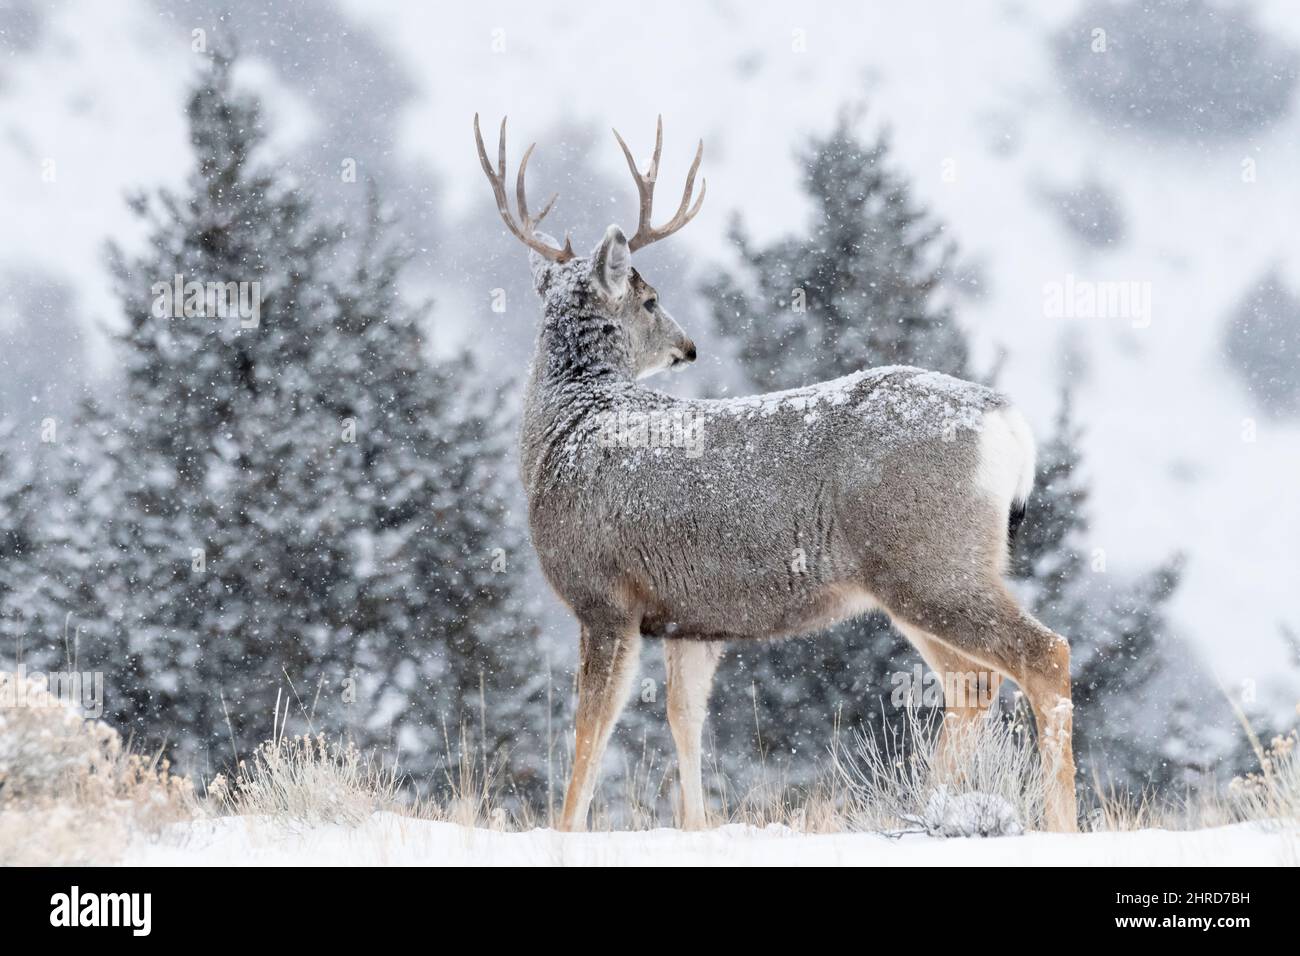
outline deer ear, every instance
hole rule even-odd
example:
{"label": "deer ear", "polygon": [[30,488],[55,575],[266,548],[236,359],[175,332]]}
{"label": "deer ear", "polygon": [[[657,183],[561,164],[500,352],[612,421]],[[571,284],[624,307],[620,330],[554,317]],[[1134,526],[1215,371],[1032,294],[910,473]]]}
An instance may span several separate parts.
{"label": "deer ear", "polygon": [[608,298],[613,299],[620,299],[627,290],[631,271],[630,252],[627,239],[622,230],[616,225],[610,225],[600,243],[594,251],[592,257],[592,274],[597,284]]}

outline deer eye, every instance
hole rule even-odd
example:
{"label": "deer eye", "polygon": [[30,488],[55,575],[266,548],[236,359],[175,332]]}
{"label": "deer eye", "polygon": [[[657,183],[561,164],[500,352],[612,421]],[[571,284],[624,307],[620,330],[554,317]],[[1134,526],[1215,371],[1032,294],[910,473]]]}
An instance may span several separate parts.
{"label": "deer eye", "polygon": [[644,302],[644,308],[648,311],[653,312],[657,305],[657,298],[650,298]]}

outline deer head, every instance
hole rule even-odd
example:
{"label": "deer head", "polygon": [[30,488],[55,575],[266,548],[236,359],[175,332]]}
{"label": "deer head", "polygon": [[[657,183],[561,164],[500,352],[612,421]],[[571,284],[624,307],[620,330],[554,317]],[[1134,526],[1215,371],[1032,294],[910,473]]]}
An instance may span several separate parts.
{"label": "deer head", "polygon": [[699,195],[692,204],[695,180],[702,158],[702,140],[698,146],[677,211],[668,222],[658,228],[652,225],[653,198],[662,148],[662,117],[658,122],[654,153],[646,174],[640,173],[628,147],[619,134],[614,132],[636,183],[639,199],[639,223],[630,240],[617,225],[611,225],[588,257],[576,256],[567,235],[562,246],[536,228],[553,207],[558,195],[552,195],[535,218],[529,212],[525,184],[526,167],[536,144],[529,145],[521,160],[516,181],[517,218],[512,214],[506,190],[506,120],[501,122],[496,169],[490,163],[475,114],[474,130],[480,163],[492,187],[500,214],[509,232],[530,249],[535,285],[551,316],[584,320],[584,347],[617,353],[633,377],[640,378],[696,359],[695,345],[660,302],[657,292],[632,266],[631,253],[675,233],[695,217],[702,205],[706,184],[702,181]]}

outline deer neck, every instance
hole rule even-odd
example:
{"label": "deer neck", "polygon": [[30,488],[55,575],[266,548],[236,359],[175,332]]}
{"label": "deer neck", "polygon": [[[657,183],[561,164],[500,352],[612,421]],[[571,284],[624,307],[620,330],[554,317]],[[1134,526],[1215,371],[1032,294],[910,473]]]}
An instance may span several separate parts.
{"label": "deer neck", "polygon": [[580,431],[589,417],[611,408],[620,396],[636,388],[627,346],[609,332],[609,319],[596,312],[570,312],[545,315],[533,357],[529,383],[524,401],[521,441],[521,464],[525,487],[531,496],[542,486],[548,458]]}
{"label": "deer neck", "polygon": [[572,392],[575,387],[589,386],[596,387],[635,381],[627,343],[615,333],[611,321],[600,312],[579,309],[546,314],[539,336],[534,361],[534,373],[542,387]]}

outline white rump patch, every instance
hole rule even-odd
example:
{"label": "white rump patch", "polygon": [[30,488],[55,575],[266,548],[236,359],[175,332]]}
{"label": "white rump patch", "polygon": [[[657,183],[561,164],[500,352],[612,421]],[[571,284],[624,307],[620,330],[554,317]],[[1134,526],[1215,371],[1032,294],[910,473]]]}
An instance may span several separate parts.
{"label": "white rump patch", "polygon": [[982,431],[980,436],[978,482],[999,504],[1008,509],[1013,502],[1025,502],[1032,488],[1035,474],[1036,447],[1030,429],[1023,416],[1013,408],[1004,407],[985,414]]}

